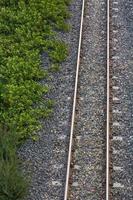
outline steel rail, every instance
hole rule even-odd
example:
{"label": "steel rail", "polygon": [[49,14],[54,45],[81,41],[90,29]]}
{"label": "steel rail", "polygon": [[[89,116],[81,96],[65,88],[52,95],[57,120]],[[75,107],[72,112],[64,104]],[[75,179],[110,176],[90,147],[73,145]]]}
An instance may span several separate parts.
{"label": "steel rail", "polygon": [[[110,200],[110,188],[109,190],[110,182],[110,141],[110,0],[107,0],[107,98],[106,109],[107,113],[106,118],[106,200]],[[69,179],[70,173],[71,156],[73,139],[74,125],[75,118],[76,100],[77,96],[78,78],[79,74],[80,58],[81,47],[82,39],[83,22],[84,14],[85,0],[83,0],[82,5],[82,10],[80,27],[79,44],[78,49],[77,64],[75,82],[75,86],[73,102],[73,106],[71,124],[70,136],[69,145],[68,156],[67,167],[66,180],[65,187],[64,200],[67,200],[68,196]]]}
{"label": "steel rail", "polygon": [[106,126],[106,200],[109,200],[110,198],[110,192],[109,188],[110,182],[110,154],[109,156],[110,152],[110,0],[107,0],[107,109],[106,107],[107,111]]}
{"label": "steel rail", "polygon": [[81,48],[82,38],[83,22],[84,16],[85,0],[82,0],[82,5],[81,18],[80,25],[79,42],[78,47],[77,64],[76,69],[75,86],[74,92],[73,105],[72,115],[71,124],[70,136],[69,145],[68,156],[67,167],[66,180],[65,187],[64,200],[67,200],[68,196],[69,179],[70,173],[70,168],[72,153],[73,136],[74,128],[75,116],[76,102],[77,96],[78,80],[79,74],[80,58]]}

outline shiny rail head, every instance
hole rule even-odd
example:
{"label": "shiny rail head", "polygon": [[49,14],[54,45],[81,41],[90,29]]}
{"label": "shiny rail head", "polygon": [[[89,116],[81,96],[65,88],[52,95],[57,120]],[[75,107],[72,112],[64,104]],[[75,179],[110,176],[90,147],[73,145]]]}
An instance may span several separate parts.
{"label": "shiny rail head", "polygon": [[75,117],[76,101],[77,95],[78,79],[79,72],[80,60],[81,47],[82,39],[82,32],[83,28],[84,14],[85,4],[85,0],[82,0],[82,5],[81,18],[80,25],[79,42],[78,48],[77,65],[76,69],[75,86],[74,93],[73,104],[72,117],[71,122],[70,139],[69,144],[68,157],[67,166],[66,181],[65,185],[64,200],[67,200],[68,198],[68,193],[69,181],[70,171],[71,157],[72,149],[73,137],[74,125]]}

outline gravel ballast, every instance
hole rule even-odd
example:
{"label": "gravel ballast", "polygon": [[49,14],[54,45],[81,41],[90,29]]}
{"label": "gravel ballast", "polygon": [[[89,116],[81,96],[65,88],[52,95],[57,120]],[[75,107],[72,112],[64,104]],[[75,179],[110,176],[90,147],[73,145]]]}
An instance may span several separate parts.
{"label": "gravel ballast", "polygon": [[[69,187],[69,200],[102,200],[106,199],[105,193],[106,157],[106,59],[107,21],[107,9],[105,0],[85,0],[85,10],[80,65],[75,123],[74,132],[74,138],[71,168],[71,175]],[[26,200],[63,200],[66,175],[66,170],[72,109],[76,68],[80,23],[82,0],[73,0],[70,8],[72,16],[69,22],[72,27],[69,33],[59,33],[60,37],[69,45],[69,55],[66,61],[62,64],[60,72],[52,73],[47,83],[52,89],[46,98],[54,99],[56,103],[52,117],[43,121],[43,129],[39,133],[39,140],[35,142],[29,140],[20,148],[20,155],[24,162],[23,170],[32,176],[31,185]],[[111,3],[111,16],[110,27],[111,41],[110,39],[111,53],[110,57],[111,75],[111,128],[112,138],[111,143],[112,147],[111,164],[111,195],[113,200],[133,200],[133,194],[133,120],[133,66],[133,27],[133,2],[130,0],[113,0]],[[45,70],[49,62],[44,54],[42,58]]]}
{"label": "gravel ballast", "polygon": [[112,103],[112,154],[112,162],[113,166],[112,177],[112,200],[120,200],[118,199],[126,200],[133,200],[133,1],[127,0],[118,0],[117,6],[112,3],[113,6],[111,20],[111,30],[112,38],[111,36],[112,52],[111,56],[112,70],[112,98],[113,96]]}
{"label": "gravel ballast", "polygon": [[83,30],[83,34],[81,54],[81,58],[79,78],[78,89],[78,97],[76,109],[76,115],[74,135],[74,143],[73,150],[74,148],[73,158],[72,175],[69,194],[69,200],[98,200],[105,199],[105,160],[106,156],[105,153],[106,126],[105,122],[106,116],[106,1],[90,0],[85,1],[85,12]]}
{"label": "gravel ballast", "polygon": [[[79,36],[80,20],[82,1],[80,0],[75,0],[71,3],[70,10],[72,16],[69,21],[71,28],[70,33],[60,33],[60,37],[68,44],[69,48],[69,55],[66,61],[62,64],[60,72],[52,74],[48,82],[48,83],[52,89],[49,95],[49,98],[54,99],[56,103],[54,108],[54,112],[51,118],[42,122],[44,126],[43,130],[39,131],[39,140],[35,142],[30,140],[26,142],[20,150],[20,154],[25,164],[23,169],[30,174],[32,178],[28,198],[27,196],[26,200],[63,200],[66,171],[67,156],[70,128],[70,124],[72,108],[72,103],[74,88],[75,75],[77,55],[78,44]],[[46,66],[46,59],[43,54],[44,65],[44,69]]]}

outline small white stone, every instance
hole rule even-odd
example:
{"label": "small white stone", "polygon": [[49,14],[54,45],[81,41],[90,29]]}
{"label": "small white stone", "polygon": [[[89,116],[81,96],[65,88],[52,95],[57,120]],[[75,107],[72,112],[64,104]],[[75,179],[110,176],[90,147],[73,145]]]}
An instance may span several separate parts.
{"label": "small white stone", "polygon": [[113,149],[113,154],[120,154],[120,151],[118,150]]}
{"label": "small white stone", "polygon": [[119,59],[119,56],[112,56],[112,59],[116,60]]}
{"label": "small white stone", "polygon": [[113,33],[118,33],[118,30],[113,30]]}
{"label": "small white stone", "polygon": [[114,108],[113,113],[119,114],[123,113],[122,112],[116,109],[116,111]]}
{"label": "small white stone", "polygon": [[116,76],[111,77],[114,79],[118,79],[118,77]]}
{"label": "small white stone", "polygon": [[82,136],[76,136],[76,138],[77,140],[81,140]]}
{"label": "small white stone", "polygon": [[112,87],[114,90],[118,90],[120,88],[118,86],[114,86]]}
{"label": "small white stone", "polygon": [[64,167],[64,165],[62,164],[57,164],[53,165],[53,168],[58,169],[60,169]]}
{"label": "small white stone", "polygon": [[80,97],[80,100],[83,101],[85,99],[82,97]]}
{"label": "small white stone", "polygon": [[118,42],[119,41],[115,38],[114,37],[114,42]]}
{"label": "small white stone", "polygon": [[79,165],[74,165],[74,169],[80,170],[79,169],[82,167]]}
{"label": "small white stone", "polygon": [[123,187],[125,186],[120,183],[117,182],[113,184],[113,187],[116,188],[125,188]]}
{"label": "small white stone", "polygon": [[72,186],[77,187],[78,187],[79,183],[78,185],[78,182],[74,182],[73,181]]}
{"label": "small white stone", "polygon": [[113,97],[113,101],[119,101],[119,98],[115,97]]}
{"label": "small white stone", "polygon": [[118,4],[118,2],[116,1],[114,1],[113,4]]}
{"label": "small white stone", "polygon": [[111,8],[115,11],[118,12],[120,10],[117,8]]}
{"label": "small white stone", "polygon": [[119,136],[113,136],[113,140],[116,141],[123,141],[123,137]]}
{"label": "small white stone", "polygon": [[123,168],[119,166],[113,166],[114,171],[123,171]]}
{"label": "small white stone", "polygon": [[59,181],[52,181],[52,185],[55,186],[62,186],[62,183]]}
{"label": "small white stone", "polygon": [[60,140],[65,140],[67,136],[66,135],[62,135],[60,136],[59,137]]}
{"label": "small white stone", "polygon": [[120,126],[120,123],[116,121],[117,122],[113,122],[113,126]]}
{"label": "small white stone", "polygon": [[111,17],[116,18],[118,17],[118,15],[114,15]]}

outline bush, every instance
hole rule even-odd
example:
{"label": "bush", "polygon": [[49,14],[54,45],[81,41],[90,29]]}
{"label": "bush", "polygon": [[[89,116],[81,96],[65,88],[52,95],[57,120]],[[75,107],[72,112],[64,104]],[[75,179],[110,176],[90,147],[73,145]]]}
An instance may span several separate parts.
{"label": "bush", "polygon": [[[46,79],[49,73],[59,68],[59,63],[65,59],[67,55],[67,47],[57,36],[56,32],[60,30],[67,31],[69,27],[66,22],[66,20],[69,16],[68,8],[69,0],[11,0],[0,0],[0,128],[1,126],[0,133],[0,200],[12,200],[22,199],[26,191],[27,184],[19,168],[19,161],[16,154],[16,150],[17,146],[22,144],[26,138],[30,138],[37,139],[35,134],[41,127],[40,118],[49,116],[52,112],[53,101],[49,99],[47,100],[43,97],[49,90],[49,86],[40,84],[40,79]],[[46,52],[50,58],[51,66],[47,71],[42,69],[41,65],[42,65],[40,57],[42,52]]]}
{"label": "bush", "polygon": [[24,177],[22,173],[18,167],[18,161],[15,155],[13,156],[15,157],[7,158],[10,160],[1,160],[0,165],[0,200],[19,200],[23,199],[26,194],[27,190],[27,185],[28,187],[27,181]]}
{"label": "bush", "polygon": [[47,108],[47,104],[43,108],[43,102],[39,107],[43,95],[49,91],[48,87],[40,85],[38,81],[43,78],[47,78],[48,72],[41,69],[41,61],[40,56],[43,51],[47,52],[51,60],[55,66],[64,60],[67,54],[67,49],[65,44],[57,38],[55,30],[66,29],[67,23],[66,25],[65,19],[70,16],[67,7],[69,1],[51,0],[31,0],[27,1],[21,0],[15,2],[10,0],[0,2],[1,9],[0,16],[0,28],[1,32],[0,37],[0,77],[1,81],[0,90],[0,106],[1,104],[0,115],[1,123],[6,125],[10,130],[15,129],[20,136],[20,140],[29,137],[34,132],[41,128],[38,119],[42,117],[43,112],[45,117],[50,113],[52,108]]}
{"label": "bush", "polygon": [[1,128],[0,141],[0,200],[19,200],[23,199],[26,194],[27,190],[28,183],[25,179],[19,167],[20,166],[20,162],[16,154],[17,144],[16,146],[17,140],[17,135],[14,134],[16,133],[7,132],[7,131],[3,129],[3,132]]}

